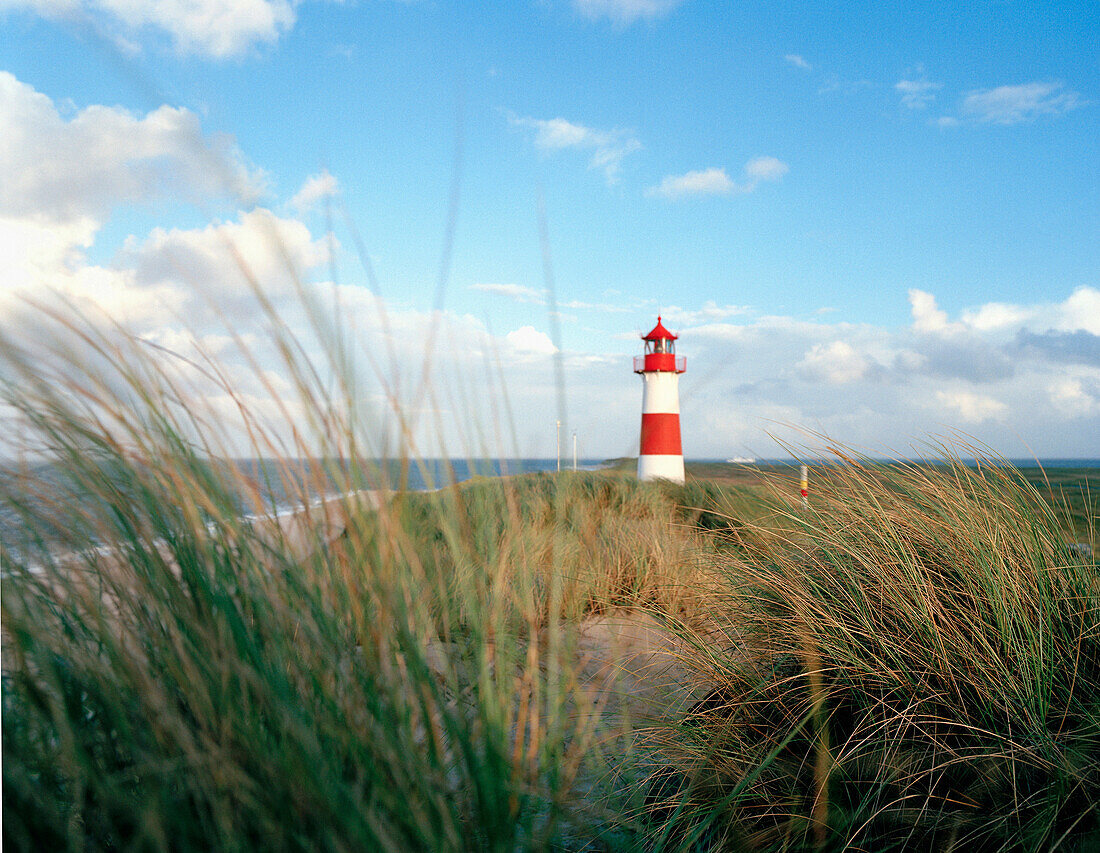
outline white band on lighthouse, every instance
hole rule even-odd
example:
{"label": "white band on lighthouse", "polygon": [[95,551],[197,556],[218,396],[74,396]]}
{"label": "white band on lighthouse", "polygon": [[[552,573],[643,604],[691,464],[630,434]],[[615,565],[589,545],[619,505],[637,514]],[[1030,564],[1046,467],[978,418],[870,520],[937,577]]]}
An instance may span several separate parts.
{"label": "white band on lighthouse", "polygon": [[678,391],[678,373],[663,372],[642,372],[643,384],[643,413],[672,413],[679,414]]}
{"label": "white band on lighthouse", "polygon": [[638,463],[638,476],[640,480],[666,479],[678,483],[684,483],[685,477],[683,459],[682,455],[640,455]]}

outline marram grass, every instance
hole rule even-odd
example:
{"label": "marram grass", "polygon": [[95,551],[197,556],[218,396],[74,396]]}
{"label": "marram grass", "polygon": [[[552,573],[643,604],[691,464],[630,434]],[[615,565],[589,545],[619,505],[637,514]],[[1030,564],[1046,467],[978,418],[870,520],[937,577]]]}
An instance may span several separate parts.
{"label": "marram grass", "polygon": [[[268,520],[267,487],[236,467],[220,464],[218,424],[177,375],[135,345],[76,326],[85,338],[80,358],[62,353],[48,376],[9,342],[4,349],[5,401],[23,414],[30,442],[52,463],[49,487],[33,496],[19,477],[6,479],[3,500],[28,533],[3,544],[3,835],[6,850],[1091,850],[1100,845],[1100,583],[1094,558],[1095,522],[1087,512],[1070,532],[1050,501],[1001,465],[879,466],[846,455],[818,479],[809,512],[795,510],[782,495],[705,483],[643,484],[616,474],[539,475],[482,480],[429,493],[397,493],[375,505],[350,495],[318,509],[297,529]],[[581,687],[576,625],[592,616],[643,611],[683,636],[682,660],[710,690],[694,707],[620,737]],[[340,404],[284,340],[296,398],[281,403],[291,434],[241,408],[255,452],[275,462],[265,472],[305,506],[314,492],[390,486],[380,471],[346,462],[377,453],[347,400]]]}
{"label": "marram grass", "polygon": [[[1095,523],[1067,533],[1049,502],[1002,464],[964,465],[948,456],[940,466],[878,465],[843,454],[840,465],[821,473],[810,511],[788,513],[786,541],[760,540],[766,546],[728,561],[728,605],[742,613],[742,643],[730,653],[701,647],[697,662],[719,685],[668,741],[677,770],[681,836],[716,840],[732,849],[899,850],[1100,850],[1100,575],[1091,549],[1068,546],[1075,542],[1097,544]],[[752,781],[732,803],[722,797],[751,775]]]}
{"label": "marram grass", "polygon": [[[219,440],[199,399],[187,397],[175,376],[134,346],[74,325],[98,358],[59,358],[48,376],[10,344],[5,352],[6,401],[23,415],[29,444],[51,465],[48,489],[29,500],[23,477],[5,479],[4,505],[21,516],[26,535],[2,544],[4,843],[11,850],[144,849],[514,850],[585,844],[611,825],[605,805],[580,802],[578,784],[603,735],[597,713],[579,697],[571,624],[588,612],[638,606],[682,615],[703,592],[711,546],[675,512],[677,491],[591,476],[494,480],[428,494],[399,494],[375,507],[349,497],[310,511],[304,537],[264,517],[266,490],[238,468],[212,461]],[[245,425],[289,494],[305,506],[319,486],[350,493],[355,486],[347,465],[301,464],[301,435],[284,458],[271,426],[249,415]],[[300,406],[318,408],[306,420],[327,459],[349,459],[357,441],[349,409],[333,410],[308,369],[298,366]],[[324,521],[327,514],[340,516],[338,537]],[[631,837],[630,826],[619,823],[616,837]],[[682,593],[687,567],[695,588]]]}

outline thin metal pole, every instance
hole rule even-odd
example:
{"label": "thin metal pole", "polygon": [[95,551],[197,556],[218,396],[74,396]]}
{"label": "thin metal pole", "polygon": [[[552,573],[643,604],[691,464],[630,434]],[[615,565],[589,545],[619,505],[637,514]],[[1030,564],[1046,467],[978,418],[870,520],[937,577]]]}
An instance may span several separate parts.
{"label": "thin metal pole", "polygon": [[557,464],[556,469],[559,473],[561,469],[561,450],[560,443],[561,421],[557,419],[556,424],[556,456]]}
{"label": "thin metal pole", "polygon": [[808,465],[801,465],[800,474],[800,484],[801,508],[804,510],[808,509]]}
{"label": "thin metal pole", "polygon": [[576,472],[577,470],[577,432],[575,429],[573,432],[573,471]]}

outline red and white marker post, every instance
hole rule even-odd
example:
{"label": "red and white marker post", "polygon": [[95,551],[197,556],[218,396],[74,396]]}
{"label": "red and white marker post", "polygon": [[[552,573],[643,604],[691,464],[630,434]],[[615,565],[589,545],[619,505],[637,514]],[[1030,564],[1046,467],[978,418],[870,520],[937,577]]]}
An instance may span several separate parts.
{"label": "red and white marker post", "polygon": [[664,328],[659,315],[656,327],[642,338],[645,342],[645,355],[634,358],[634,372],[643,377],[643,395],[640,452],[638,463],[638,476],[640,480],[666,479],[682,484],[685,478],[681,438],[678,393],[678,376],[686,370],[686,358],[675,355],[675,341],[677,337]]}

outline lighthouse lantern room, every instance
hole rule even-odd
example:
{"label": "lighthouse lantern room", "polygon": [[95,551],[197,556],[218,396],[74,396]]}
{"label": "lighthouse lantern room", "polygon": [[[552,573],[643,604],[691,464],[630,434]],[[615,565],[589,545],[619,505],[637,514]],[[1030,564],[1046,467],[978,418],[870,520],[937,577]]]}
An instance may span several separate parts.
{"label": "lighthouse lantern room", "polygon": [[642,338],[645,342],[645,354],[634,358],[634,371],[643,378],[643,399],[638,477],[642,480],[665,479],[680,483],[684,482],[684,467],[681,441],[678,394],[678,376],[685,371],[686,358],[674,354],[677,337],[664,328],[659,315],[656,326]]}

